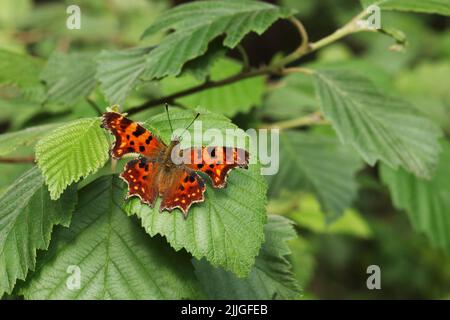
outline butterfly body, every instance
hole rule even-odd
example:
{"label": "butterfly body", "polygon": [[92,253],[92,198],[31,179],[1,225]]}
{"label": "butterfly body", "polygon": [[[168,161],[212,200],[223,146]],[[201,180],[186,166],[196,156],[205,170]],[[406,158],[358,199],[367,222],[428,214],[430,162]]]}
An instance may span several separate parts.
{"label": "butterfly body", "polygon": [[[106,128],[115,136],[116,140],[110,152],[113,158],[119,159],[128,154],[139,154],[139,157],[127,163],[120,176],[128,185],[129,191],[127,197],[137,196],[145,203],[153,207],[159,195],[162,199],[159,210],[171,211],[175,208],[179,208],[186,217],[191,204],[204,201],[205,183],[203,179],[196,171],[202,172],[211,178],[213,188],[225,188],[228,172],[235,167],[247,168],[249,153],[243,149],[224,147],[196,147],[184,149],[179,148],[181,142],[177,139],[173,139],[168,146],[158,137],[137,123],[116,112],[108,112],[103,114],[102,127]],[[184,160],[174,162],[174,158]]]}

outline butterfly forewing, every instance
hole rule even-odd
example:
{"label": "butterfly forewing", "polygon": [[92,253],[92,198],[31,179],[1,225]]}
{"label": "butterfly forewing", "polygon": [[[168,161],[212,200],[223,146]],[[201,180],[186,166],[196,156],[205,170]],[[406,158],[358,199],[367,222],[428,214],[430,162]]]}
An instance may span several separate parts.
{"label": "butterfly forewing", "polygon": [[217,188],[221,188],[225,187],[228,174],[230,170],[237,167],[244,168],[248,167],[249,154],[246,150],[238,148],[224,147],[195,147],[183,150],[183,154],[187,153],[188,157],[186,157],[187,161],[186,166],[193,170],[206,173],[211,179],[213,186]]}
{"label": "butterfly forewing", "polygon": [[139,124],[127,118],[121,114],[114,112],[108,112],[103,114],[102,126],[110,131],[114,135],[116,140],[112,149],[111,152],[112,157],[118,159],[126,154],[133,153],[137,153],[149,158],[156,158],[166,147],[164,143],[161,140]]}

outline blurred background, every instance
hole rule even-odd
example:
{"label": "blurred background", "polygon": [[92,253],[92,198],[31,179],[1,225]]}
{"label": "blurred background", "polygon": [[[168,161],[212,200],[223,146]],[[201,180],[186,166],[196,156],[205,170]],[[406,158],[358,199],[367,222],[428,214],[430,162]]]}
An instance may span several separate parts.
{"label": "blurred background", "polygon": [[[303,290],[303,298],[314,299],[328,298],[351,299],[450,298],[450,258],[441,250],[432,247],[424,236],[414,232],[405,213],[396,211],[392,206],[388,191],[379,181],[376,168],[362,167],[358,174],[358,196],[352,207],[330,224],[320,208],[317,198],[303,185],[285,189],[276,194],[269,193],[268,213],[285,215],[295,221],[299,237],[291,242],[294,271]],[[381,34],[356,34],[304,58],[300,63],[322,63],[339,64],[362,70],[383,89],[395,92],[417,103],[426,102],[428,116],[438,122],[448,135],[450,128],[450,19],[436,15],[426,15],[410,13],[383,13],[382,24],[403,31],[407,42],[397,43],[391,38]],[[0,0],[0,47],[11,51],[27,53],[45,61],[54,51],[71,52],[79,51],[98,52],[104,49],[115,49],[157,44],[160,36],[140,41],[140,35],[160,13],[174,5],[188,1],[151,0],[108,0],[62,1]],[[87,101],[80,101],[73,105],[56,103],[43,105],[39,100],[40,88],[24,95],[12,87],[2,85],[0,89],[0,133],[18,130],[31,125],[96,115]],[[233,115],[233,121],[243,127],[250,127],[260,121],[281,120],[314,110],[314,94],[310,83],[298,83],[296,89],[275,90],[282,86],[275,77],[266,86],[260,100],[245,114],[240,113]],[[358,0],[280,0],[270,2],[297,9],[299,18],[304,24],[312,40],[317,40],[331,33],[362,10]],[[287,53],[295,49],[299,41],[297,32],[288,21],[278,21],[262,36],[248,35],[242,45],[248,55],[250,65],[257,67],[268,63],[282,53]],[[32,164],[0,163],[0,192]],[[82,30],[69,30],[65,27],[66,9],[69,4],[78,4],[82,11]],[[143,86],[127,98],[125,107],[138,104],[160,94],[157,87]],[[368,290],[366,286],[367,267],[373,264],[381,266],[381,290]],[[95,90],[92,97],[99,106],[107,105],[99,90]],[[242,57],[238,49],[227,54],[239,61]],[[25,74],[33,70],[20,70]],[[161,112],[157,108],[149,112]]]}

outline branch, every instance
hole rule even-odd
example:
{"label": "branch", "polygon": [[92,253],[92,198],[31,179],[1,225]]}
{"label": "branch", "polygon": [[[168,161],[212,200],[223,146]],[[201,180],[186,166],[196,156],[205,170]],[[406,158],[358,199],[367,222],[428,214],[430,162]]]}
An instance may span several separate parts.
{"label": "branch", "polygon": [[148,108],[164,104],[165,103],[173,103],[175,99],[208,89],[222,86],[240,81],[244,79],[267,74],[274,73],[272,69],[268,67],[264,67],[262,68],[253,70],[246,72],[240,73],[224,79],[216,81],[210,81],[169,95],[158,99],[148,101],[140,105],[131,108],[125,111],[129,114],[134,114],[138,112],[142,111]]}
{"label": "branch", "polygon": [[31,155],[30,156],[20,157],[0,157],[0,163],[33,163],[35,162],[35,158]]}
{"label": "branch", "polygon": [[[173,103],[176,99],[196,93],[204,90],[223,86],[240,81],[245,79],[263,75],[283,75],[286,69],[290,72],[301,72],[308,70],[303,68],[295,68],[295,71],[291,68],[286,68],[287,65],[304,56],[321,48],[350,34],[362,31],[373,31],[373,30],[362,28],[358,25],[358,21],[364,18],[368,13],[364,10],[343,27],[337,30],[333,33],[314,43],[309,43],[308,35],[302,23],[295,18],[289,19],[297,28],[302,38],[300,46],[292,53],[270,65],[256,69],[245,71],[218,81],[210,81],[154,100],[150,100],[140,105],[132,107],[125,111],[129,114],[134,114],[149,108],[168,103]],[[314,72],[312,70],[305,73],[310,74]]]}

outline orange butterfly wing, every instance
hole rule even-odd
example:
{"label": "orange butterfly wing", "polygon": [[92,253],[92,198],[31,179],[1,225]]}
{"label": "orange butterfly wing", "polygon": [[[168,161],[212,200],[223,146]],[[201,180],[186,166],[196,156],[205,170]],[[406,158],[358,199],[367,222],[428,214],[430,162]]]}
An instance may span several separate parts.
{"label": "orange butterfly wing", "polygon": [[116,140],[113,147],[110,152],[113,158],[118,159],[129,153],[138,153],[149,158],[155,158],[165,150],[166,146],[159,138],[137,123],[116,112],[107,112],[103,114],[102,127],[106,128],[114,135]]}
{"label": "orange butterfly wing", "polygon": [[230,170],[237,167],[242,168],[248,168],[249,154],[245,149],[226,147],[195,147],[183,150],[183,154],[187,152],[189,161],[185,165],[192,170],[204,172],[211,178],[213,186],[217,188],[222,188],[226,186],[226,180]]}
{"label": "orange butterfly wing", "polygon": [[158,172],[160,167],[158,163],[150,161],[145,158],[140,158],[128,162],[120,176],[128,185],[128,193],[127,198],[134,196],[138,196],[141,200],[141,202],[146,203],[152,207],[153,207],[159,193],[158,188]]}
{"label": "orange butterfly wing", "polygon": [[198,174],[193,171],[179,167],[177,168],[168,173],[164,173],[161,177],[160,190],[162,194],[162,199],[160,207],[160,213],[164,210],[172,211],[175,207],[181,209],[186,218],[190,207],[193,203],[202,202],[204,201],[204,193],[206,189],[204,181]]}

